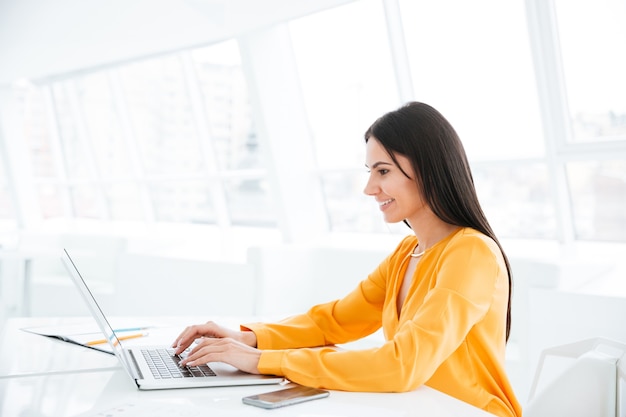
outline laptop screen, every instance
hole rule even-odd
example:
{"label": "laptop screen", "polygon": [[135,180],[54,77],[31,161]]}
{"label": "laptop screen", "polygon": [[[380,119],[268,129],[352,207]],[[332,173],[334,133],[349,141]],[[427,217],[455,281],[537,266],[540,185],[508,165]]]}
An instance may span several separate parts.
{"label": "laptop screen", "polygon": [[64,249],[65,257],[62,258],[63,262],[74,282],[87,304],[93,316],[102,332],[104,337],[108,342],[114,353],[121,361],[126,368],[133,373],[125,355],[121,343],[100,307],[96,301],[92,293],[66,249]]}

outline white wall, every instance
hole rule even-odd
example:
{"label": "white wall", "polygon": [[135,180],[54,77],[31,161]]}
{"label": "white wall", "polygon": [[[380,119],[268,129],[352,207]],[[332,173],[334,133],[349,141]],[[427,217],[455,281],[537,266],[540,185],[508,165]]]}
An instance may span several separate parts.
{"label": "white wall", "polygon": [[334,300],[342,297],[355,288],[359,282],[367,277],[389,252],[380,250],[343,249],[312,245],[274,245],[276,246],[253,247],[248,250],[248,263],[254,266],[257,274],[258,285],[256,313],[262,315],[286,315],[304,312],[313,305]]}
{"label": "white wall", "polygon": [[143,316],[152,315],[169,316],[173,315],[184,316],[204,316],[208,320],[213,316],[225,315],[236,316],[251,316],[255,313],[257,286],[254,268],[251,264],[231,262],[216,262],[171,258],[139,254],[124,254],[119,261],[119,275],[116,285],[116,296],[113,311],[118,315]]}

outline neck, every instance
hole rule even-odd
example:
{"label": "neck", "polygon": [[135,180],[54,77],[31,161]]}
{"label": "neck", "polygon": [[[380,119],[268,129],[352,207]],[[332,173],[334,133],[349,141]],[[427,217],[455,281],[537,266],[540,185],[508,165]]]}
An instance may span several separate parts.
{"label": "neck", "polygon": [[441,222],[440,224],[425,230],[422,228],[419,230],[414,230],[418,243],[413,252],[412,256],[417,257],[423,255],[424,252],[445,238],[459,229],[461,227],[442,222]]}

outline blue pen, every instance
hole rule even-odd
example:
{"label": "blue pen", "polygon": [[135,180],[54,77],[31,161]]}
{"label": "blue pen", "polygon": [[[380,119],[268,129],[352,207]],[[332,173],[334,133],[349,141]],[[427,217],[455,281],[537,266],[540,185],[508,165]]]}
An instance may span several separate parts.
{"label": "blue pen", "polygon": [[139,331],[151,328],[149,327],[132,327],[130,328],[124,328],[116,329],[112,330],[116,333],[119,332],[126,332],[133,331],[131,332]]}

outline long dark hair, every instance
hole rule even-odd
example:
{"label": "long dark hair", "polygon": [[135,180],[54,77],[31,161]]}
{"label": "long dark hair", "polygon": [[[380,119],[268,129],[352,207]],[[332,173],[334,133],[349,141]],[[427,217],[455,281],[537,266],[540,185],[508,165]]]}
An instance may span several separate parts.
{"label": "long dark hair", "polygon": [[[471,172],[464,148],[457,133],[448,121],[435,109],[427,104],[416,102],[410,102],[394,111],[390,112],[377,119],[365,133],[365,142],[372,136],[383,146],[397,166],[401,169],[394,154],[401,154],[408,158],[416,175],[415,180],[422,191],[423,197],[436,216],[445,222],[457,226],[473,228],[494,240],[502,253],[506,266],[509,284],[506,329],[506,342],[509,338],[511,323],[512,272],[508,258],[485,216],[477,197]],[[408,174],[403,171],[406,176],[410,178]]]}

